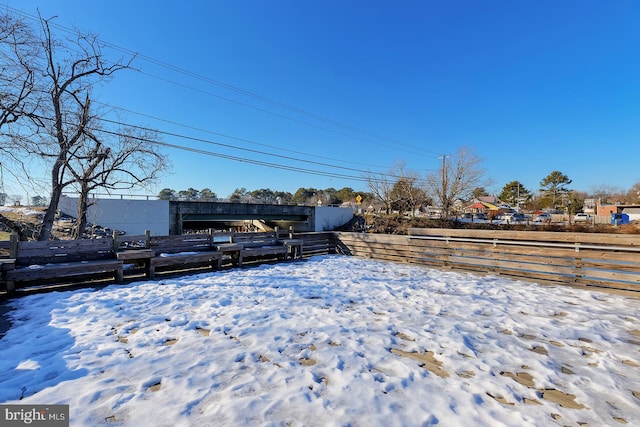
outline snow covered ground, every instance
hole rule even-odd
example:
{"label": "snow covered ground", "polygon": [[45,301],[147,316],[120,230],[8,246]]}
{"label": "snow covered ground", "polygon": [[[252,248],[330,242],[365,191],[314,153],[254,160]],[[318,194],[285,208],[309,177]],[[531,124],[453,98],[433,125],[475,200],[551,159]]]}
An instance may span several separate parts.
{"label": "snow covered ground", "polygon": [[0,212],[10,212],[18,215],[29,216],[42,216],[44,212],[35,210],[25,207],[1,206],[0,206]]}
{"label": "snow covered ground", "polygon": [[640,425],[640,317],[638,300],[597,292],[535,285],[493,277],[482,277],[342,256],[323,256],[300,262],[267,265],[109,287],[98,291],[82,290],[28,296],[10,301],[12,326],[0,341],[0,403],[70,404],[71,426],[217,426],[221,425],[308,426],[438,426]]}

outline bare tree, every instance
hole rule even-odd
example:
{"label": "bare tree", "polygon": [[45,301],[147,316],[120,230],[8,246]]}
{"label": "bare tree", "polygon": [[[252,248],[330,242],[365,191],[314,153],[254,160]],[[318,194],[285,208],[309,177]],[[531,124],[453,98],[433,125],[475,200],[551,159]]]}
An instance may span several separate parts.
{"label": "bare tree", "polygon": [[374,198],[382,203],[387,214],[391,213],[391,208],[394,201],[393,186],[394,188],[395,180],[391,174],[375,174],[371,172],[364,177],[365,178],[369,189]]}
{"label": "bare tree", "polygon": [[[9,52],[15,59],[14,63],[20,65],[25,76],[32,72],[41,78],[28,88],[29,99],[34,99],[34,108],[28,115],[29,121],[13,128],[7,136],[9,150],[26,158],[34,156],[43,159],[50,168],[50,188],[51,194],[38,239],[49,240],[58,204],[64,189],[76,183],[81,193],[101,181],[107,160],[116,156],[116,151],[95,132],[100,127],[97,117],[91,115],[91,90],[96,84],[129,67],[130,63],[123,60],[109,61],[102,55],[102,46],[97,37],[93,35],[76,32],[73,39],[61,40],[55,38],[51,30],[50,19],[40,18],[40,32],[38,36],[37,51],[30,57],[13,42],[14,49]],[[27,92],[14,84],[13,91],[19,94]],[[16,119],[16,114],[5,116],[9,119]],[[126,170],[127,166],[121,166],[120,172]],[[103,185],[108,186],[110,181],[104,180]],[[89,140],[93,143],[85,147]]]}
{"label": "bare tree", "polygon": [[73,238],[81,238],[87,223],[87,213],[90,206],[90,192],[100,188],[109,191],[125,190],[144,185],[153,181],[164,171],[168,168],[168,163],[166,158],[157,147],[158,137],[154,131],[142,128],[125,127],[118,132],[98,131],[87,132],[80,150],[73,155],[68,163],[68,168],[75,181],[73,185],[78,189],[78,202],[77,219],[73,232]]}
{"label": "bare tree", "polygon": [[0,129],[9,124],[14,123],[31,114],[36,106],[30,101],[35,85],[35,75],[34,66],[35,54],[34,50],[35,44],[35,37],[32,31],[23,21],[19,20],[8,14],[1,14],[0,19]]}
{"label": "bare tree", "polygon": [[[51,194],[49,207],[46,211],[38,240],[49,240],[57,208],[62,192],[72,181],[66,179],[70,159],[84,144],[91,120],[90,111],[89,93],[95,78],[107,77],[129,66],[120,60],[109,64],[103,57],[100,44],[96,36],[90,35],[78,34],[72,49],[67,49],[53,38],[48,20],[40,18],[43,35],[42,47],[47,66],[45,72],[48,84],[48,90],[50,102],[45,121],[38,122],[47,132],[45,145],[52,149],[49,153],[43,153],[54,158],[51,174]],[[53,119],[52,127],[46,119]],[[60,59],[59,54],[67,55]]]}
{"label": "bare tree", "polygon": [[484,171],[480,166],[481,160],[473,151],[466,147],[461,147],[453,158],[449,156],[443,155],[442,160],[442,167],[441,171],[432,173],[427,176],[427,186],[429,191],[440,204],[442,208],[444,217],[447,217],[451,212],[454,203],[456,199],[470,199],[475,188],[482,186]]}
{"label": "bare tree", "polygon": [[[24,32],[32,38],[5,37],[0,43],[4,48],[0,53],[7,56],[20,79],[4,79],[4,68],[0,83],[0,90],[12,90],[13,98],[2,97],[0,123],[12,125],[0,135],[8,142],[2,145],[16,158],[44,160],[49,173],[51,197],[38,236],[39,241],[50,239],[54,219],[62,192],[67,188],[75,188],[79,194],[78,217],[75,234],[79,238],[85,226],[90,193],[99,188],[107,190],[122,190],[145,185],[168,167],[168,162],[157,146],[159,140],[156,132],[146,128],[123,127],[114,131],[104,126],[110,126],[92,110],[92,90],[97,83],[105,81],[119,71],[129,68],[132,59],[109,61],[103,56],[101,43],[95,35],[74,32],[73,39],[62,40],[55,38],[51,30],[51,20],[40,17],[40,30],[39,35],[25,27]],[[0,38],[9,33],[11,17],[0,20]],[[8,108],[9,100],[21,107]],[[22,39],[29,40],[30,44],[20,43]],[[20,163],[23,170],[28,169],[25,163]]]}
{"label": "bare tree", "polygon": [[424,190],[420,186],[420,178],[417,172],[407,170],[405,162],[398,162],[396,164],[394,173],[397,178],[397,180],[393,187],[392,194],[392,198],[397,202],[401,202],[405,209],[411,211],[411,216],[415,218],[415,212],[418,207],[425,202],[427,198]]}
{"label": "bare tree", "polygon": [[[10,143],[10,131],[7,131],[7,127],[11,127],[31,114],[35,108],[35,104],[32,99],[35,83],[35,74],[32,66],[34,62],[34,46],[35,38],[30,28],[22,21],[8,14],[0,14],[0,142],[0,168],[3,161],[21,165],[21,159]],[[0,214],[0,222],[17,234],[20,240],[27,240],[27,233],[22,225]]]}

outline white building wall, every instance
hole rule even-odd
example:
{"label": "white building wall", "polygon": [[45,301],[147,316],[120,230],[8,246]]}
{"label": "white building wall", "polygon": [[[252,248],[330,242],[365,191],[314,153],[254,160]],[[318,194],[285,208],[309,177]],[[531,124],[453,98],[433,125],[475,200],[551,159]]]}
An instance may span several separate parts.
{"label": "white building wall", "polygon": [[[124,231],[129,235],[145,234],[145,230],[150,230],[152,235],[165,236],[169,234],[169,200],[138,200],[116,199],[92,199],[93,204],[88,211],[87,219],[89,223],[95,224],[114,230]],[[76,217],[78,198],[62,197],[58,207],[60,211],[70,216]]]}
{"label": "white building wall", "polygon": [[354,212],[352,208],[330,207],[317,206],[315,209],[315,226],[314,231],[318,232],[325,231],[330,231],[345,224],[352,219]]}

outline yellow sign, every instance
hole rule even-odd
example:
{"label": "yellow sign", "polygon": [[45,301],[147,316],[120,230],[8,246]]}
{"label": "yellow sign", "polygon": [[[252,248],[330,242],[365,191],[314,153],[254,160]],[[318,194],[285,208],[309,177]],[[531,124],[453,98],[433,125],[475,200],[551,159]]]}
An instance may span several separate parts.
{"label": "yellow sign", "polygon": [[357,195],[356,200],[357,204],[360,205],[363,199],[361,196],[362,195]]}

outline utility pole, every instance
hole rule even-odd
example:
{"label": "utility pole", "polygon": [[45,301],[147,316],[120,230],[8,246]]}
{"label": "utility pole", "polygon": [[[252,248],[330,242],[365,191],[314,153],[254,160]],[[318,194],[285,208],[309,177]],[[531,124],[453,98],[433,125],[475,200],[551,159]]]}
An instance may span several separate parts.
{"label": "utility pole", "polygon": [[6,195],[4,189],[3,169],[2,163],[0,161],[0,206],[4,205],[6,201]]}
{"label": "utility pole", "polygon": [[443,213],[443,217],[448,216],[449,212],[449,208],[447,198],[447,189],[448,187],[446,171],[446,154],[443,154],[441,158],[442,158],[442,183],[441,198]]}

